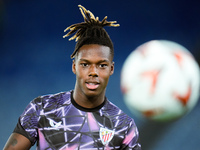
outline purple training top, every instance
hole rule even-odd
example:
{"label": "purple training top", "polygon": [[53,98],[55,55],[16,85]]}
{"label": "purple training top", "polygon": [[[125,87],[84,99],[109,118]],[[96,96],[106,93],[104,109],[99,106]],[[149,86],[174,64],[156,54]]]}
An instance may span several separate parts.
{"label": "purple training top", "polygon": [[17,125],[14,131],[16,133],[22,134],[30,140],[33,146],[37,141],[37,149],[40,150],[109,150],[113,149],[128,150],[141,150],[141,147],[138,141],[139,136],[138,131],[133,119],[124,113],[120,109],[105,98],[105,100],[103,104],[93,109],[87,109],[80,106],[75,102],[72,96],[72,91],[71,91],[48,95],[41,96],[37,98],[30,102],[23,113],[20,117]]}

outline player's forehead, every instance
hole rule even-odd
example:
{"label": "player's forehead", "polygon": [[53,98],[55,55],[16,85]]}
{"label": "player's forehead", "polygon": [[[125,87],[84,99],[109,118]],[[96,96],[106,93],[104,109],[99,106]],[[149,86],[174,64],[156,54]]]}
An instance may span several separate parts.
{"label": "player's forehead", "polygon": [[77,60],[89,60],[87,61],[92,60],[110,61],[112,60],[111,51],[110,53],[110,48],[106,46],[95,44],[92,44],[88,45],[84,45],[79,49],[77,54],[76,57]]}

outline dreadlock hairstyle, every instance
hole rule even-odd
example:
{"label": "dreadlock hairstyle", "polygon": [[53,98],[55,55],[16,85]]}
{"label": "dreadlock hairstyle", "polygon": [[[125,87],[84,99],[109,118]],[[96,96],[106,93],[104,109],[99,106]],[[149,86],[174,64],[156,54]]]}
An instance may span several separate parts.
{"label": "dreadlock hairstyle", "polygon": [[106,15],[102,21],[99,21],[99,18],[94,16],[93,13],[88,10],[86,10],[83,6],[79,5],[78,5],[82,15],[83,15],[84,20],[85,21],[80,23],[74,24],[66,28],[64,31],[65,32],[69,30],[70,30],[67,34],[62,37],[64,38],[71,35],[75,33],[68,41],[76,39],[74,40],[78,43],[76,43],[74,52],[71,54],[71,58],[74,58],[80,47],[87,44],[97,44],[101,45],[108,46],[111,50],[112,55],[114,55],[114,51],[113,44],[108,34],[104,28],[102,27],[109,26],[118,27],[119,25],[120,24],[116,24],[115,25],[116,21],[107,21],[107,17]]}

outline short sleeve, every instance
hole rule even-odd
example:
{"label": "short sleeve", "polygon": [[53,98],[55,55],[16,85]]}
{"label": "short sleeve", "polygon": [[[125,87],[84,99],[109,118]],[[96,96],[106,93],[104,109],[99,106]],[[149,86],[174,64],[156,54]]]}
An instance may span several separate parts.
{"label": "short sleeve", "polygon": [[133,119],[131,123],[130,121],[129,128],[130,129],[128,129],[125,137],[123,141],[123,146],[122,146],[123,148],[121,149],[126,150],[141,150],[141,146],[139,142],[139,133],[137,127],[134,122]]}
{"label": "short sleeve", "polygon": [[26,137],[31,141],[32,145],[37,141],[38,135],[37,129],[38,127],[38,122],[40,115],[41,101],[40,103],[41,99],[39,98],[37,98],[35,99],[29,103],[27,107],[26,107],[24,111],[19,118],[18,122],[13,132],[18,133]]}

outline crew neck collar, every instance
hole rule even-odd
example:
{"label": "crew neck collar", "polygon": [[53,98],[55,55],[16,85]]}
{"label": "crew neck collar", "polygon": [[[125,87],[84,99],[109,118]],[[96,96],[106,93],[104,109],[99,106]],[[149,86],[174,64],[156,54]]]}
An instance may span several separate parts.
{"label": "crew neck collar", "polygon": [[73,97],[73,91],[71,91],[71,102],[77,109],[87,112],[92,112],[97,111],[103,107],[105,104],[107,99],[105,96],[104,102],[98,106],[94,108],[87,108],[83,107],[76,103]]}

